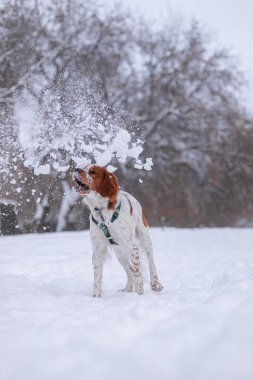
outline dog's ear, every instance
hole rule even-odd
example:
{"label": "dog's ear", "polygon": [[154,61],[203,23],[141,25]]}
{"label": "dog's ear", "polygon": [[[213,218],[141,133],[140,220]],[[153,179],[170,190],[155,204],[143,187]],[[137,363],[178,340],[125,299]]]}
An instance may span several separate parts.
{"label": "dog's ear", "polygon": [[119,190],[119,186],[117,177],[112,173],[108,172],[108,170],[104,168],[104,178],[99,190],[100,195],[104,197],[108,197],[110,200],[108,206],[109,209],[113,209],[116,203],[117,199],[117,195]]}

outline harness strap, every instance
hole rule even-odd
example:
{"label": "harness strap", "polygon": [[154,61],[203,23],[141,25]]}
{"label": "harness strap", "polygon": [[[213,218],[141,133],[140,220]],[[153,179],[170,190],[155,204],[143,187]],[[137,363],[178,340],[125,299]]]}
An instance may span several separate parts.
{"label": "harness strap", "polygon": [[[109,240],[110,244],[115,245],[119,245],[113,239],[109,231],[109,228],[112,223],[118,218],[121,206],[121,202],[120,202],[112,216],[111,220],[107,223],[97,221],[92,214],[92,220],[104,234],[107,239]],[[95,208],[96,211],[99,211],[97,210],[99,209]]]}

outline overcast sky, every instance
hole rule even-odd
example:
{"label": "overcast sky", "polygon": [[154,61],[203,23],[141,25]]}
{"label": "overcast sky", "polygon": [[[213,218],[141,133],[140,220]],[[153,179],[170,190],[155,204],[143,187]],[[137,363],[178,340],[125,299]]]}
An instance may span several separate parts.
{"label": "overcast sky", "polygon": [[181,15],[184,19],[188,20],[194,17],[210,29],[219,46],[229,47],[232,53],[239,58],[243,71],[246,72],[248,79],[252,83],[245,96],[249,107],[253,112],[253,45],[252,41],[253,35],[253,0],[121,0],[123,3],[128,5],[135,10],[137,9],[144,14],[150,21],[155,20],[159,23],[163,21],[165,16],[172,17]]}

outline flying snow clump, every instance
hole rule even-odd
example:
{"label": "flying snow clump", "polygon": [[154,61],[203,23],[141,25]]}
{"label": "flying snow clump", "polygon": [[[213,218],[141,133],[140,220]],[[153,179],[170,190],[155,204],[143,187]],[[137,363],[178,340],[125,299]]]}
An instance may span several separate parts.
{"label": "flying snow clump", "polygon": [[117,169],[114,167],[119,163],[132,162],[134,168],[138,169],[151,170],[153,164],[151,158],[147,158],[143,163],[139,156],[143,153],[143,141],[135,136],[135,131],[127,129],[122,118],[113,116],[108,111],[105,107],[99,107],[95,110],[91,110],[90,106],[79,100],[69,107],[71,111],[66,112],[61,103],[61,98],[56,96],[42,107],[30,100],[29,94],[20,101],[16,103],[15,114],[17,123],[19,143],[24,160],[24,165],[33,169],[35,175],[45,174],[49,174],[51,169],[53,169],[59,172],[64,172],[68,170],[72,162],[78,166],[84,166],[94,163],[100,166],[107,166],[111,172]]}

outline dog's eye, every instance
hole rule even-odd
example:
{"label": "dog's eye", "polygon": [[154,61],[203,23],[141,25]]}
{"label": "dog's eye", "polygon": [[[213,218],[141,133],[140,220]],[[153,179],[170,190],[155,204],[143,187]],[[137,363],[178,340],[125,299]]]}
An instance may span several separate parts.
{"label": "dog's eye", "polygon": [[91,169],[89,172],[89,175],[95,175],[96,174],[94,170]]}

